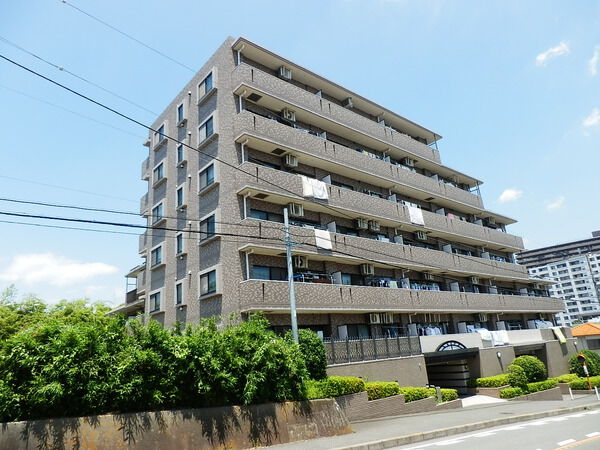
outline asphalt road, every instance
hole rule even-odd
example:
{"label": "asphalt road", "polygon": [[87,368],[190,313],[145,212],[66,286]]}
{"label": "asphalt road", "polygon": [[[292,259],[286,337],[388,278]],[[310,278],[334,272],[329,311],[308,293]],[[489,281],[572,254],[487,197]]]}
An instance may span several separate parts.
{"label": "asphalt road", "polygon": [[425,449],[432,450],[440,448],[462,450],[548,450],[559,449],[596,450],[600,449],[600,409],[589,410],[576,413],[517,423],[511,425],[492,428],[482,431],[457,435],[445,438],[427,441],[416,444],[398,447],[395,449]]}

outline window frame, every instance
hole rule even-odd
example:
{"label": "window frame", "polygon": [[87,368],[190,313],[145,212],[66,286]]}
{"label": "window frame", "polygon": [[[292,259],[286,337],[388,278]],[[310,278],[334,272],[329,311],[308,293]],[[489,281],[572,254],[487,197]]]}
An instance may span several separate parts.
{"label": "window frame", "polygon": [[[163,200],[154,205],[151,210],[150,221],[151,221],[151,225],[154,225],[161,222],[161,221],[166,219],[164,215],[164,200]],[[155,217],[155,210],[158,209],[159,207],[161,213],[160,217]]]}
{"label": "window frame", "polygon": [[[207,164],[201,168],[198,172],[198,193],[201,193],[207,190],[211,187],[218,183],[216,165],[214,161]],[[212,180],[210,183],[203,186],[201,182],[202,173],[206,171],[212,167]]]}
{"label": "window frame", "polygon": [[178,233],[176,236],[176,255],[181,255],[186,253],[186,248],[184,238],[185,240],[184,233]]}
{"label": "window frame", "polygon": [[[180,281],[176,281],[174,288],[174,303],[176,307],[182,306],[186,304],[185,299],[185,288],[183,280],[178,280]],[[181,301],[178,302],[178,287],[180,287]]]}
{"label": "window frame", "polygon": [[[176,122],[178,126],[186,122],[187,120],[186,113],[187,113],[184,102],[183,101],[177,105],[176,112]],[[181,112],[181,118],[180,115],[180,110]]]}
{"label": "window frame", "polygon": [[166,137],[168,132],[167,127],[167,123],[165,120],[156,130],[154,133],[154,149],[156,149],[161,146],[162,143],[166,141],[167,137]]}
{"label": "window frame", "polygon": [[[166,179],[164,163],[165,162],[161,160],[158,164],[155,165],[152,171],[153,185],[154,186],[155,186]],[[160,178],[156,178],[156,174],[157,170],[159,172]]]}
{"label": "window frame", "polygon": [[[187,198],[186,192],[186,188],[185,183],[183,183],[177,187],[175,191],[175,204],[177,209],[183,209],[187,207],[186,196]],[[179,195],[181,192],[181,199]]]}
{"label": "window frame", "polygon": [[[203,243],[216,236],[217,236],[217,225],[216,214],[214,211],[209,214],[203,217],[199,220],[198,229],[199,233],[198,234],[198,242]],[[207,226],[211,226],[211,218],[212,220],[212,231],[207,230],[203,238],[203,232],[202,230],[203,224],[207,224]]]}
{"label": "window frame", "polygon": [[[203,122],[201,122],[197,128],[197,144],[199,147],[206,142],[213,136],[217,134],[216,121],[216,117],[214,112],[208,116]],[[211,134],[207,135],[206,132],[206,127],[209,122],[211,123],[212,130]],[[202,133],[201,131],[204,127],[204,131]]]}
{"label": "window frame", "polygon": [[[162,310],[162,290],[160,289],[149,293],[148,298],[148,305],[149,313],[151,314],[159,312],[163,311]],[[152,298],[156,296],[158,296],[158,307],[154,307],[154,309],[150,309],[157,304],[155,302]]]}
{"label": "window frame", "polygon": [[176,162],[179,166],[180,165],[187,161],[186,156],[185,148],[183,144],[178,144],[176,148]]}
{"label": "window frame", "polygon": [[[198,273],[198,294],[199,298],[204,298],[215,295],[219,295],[221,292],[221,287],[219,282],[220,276],[220,271],[218,266],[212,266]],[[208,277],[207,286],[211,285],[210,284],[210,274],[214,274],[214,289],[203,292],[202,287],[202,281],[204,277]]]}
{"label": "window frame", "polygon": [[[164,254],[163,243],[161,243],[150,249],[149,259],[150,261],[150,267],[151,269],[156,268],[164,264]],[[154,260],[154,255],[155,255],[157,251],[160,258],[160,260],[156,262]]]}
{"label": "window frame", "polygon": [[[197,102],[199,105],[215,88],[215,84],[216,80],[214,67],[206,74],[198,84],[196,88],[198,101]],[[211,81],[209,90],[206,87],[206,82],[209,77]]]}

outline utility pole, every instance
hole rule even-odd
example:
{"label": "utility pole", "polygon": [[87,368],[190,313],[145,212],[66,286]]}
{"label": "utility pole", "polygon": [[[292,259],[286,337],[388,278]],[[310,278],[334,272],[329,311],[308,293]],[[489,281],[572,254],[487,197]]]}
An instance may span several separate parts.
{"label": "utility pole", "polygon": [[299,342],[297,318],[295,293],[293,275],[292,250],[293,242],[292,244],[289,227],[288,209],[284,207],[284,226],[285,234],[286,256],[287,262],[288,284],[289,301],[290,305],[291,323],[293,339],[297,343]]}

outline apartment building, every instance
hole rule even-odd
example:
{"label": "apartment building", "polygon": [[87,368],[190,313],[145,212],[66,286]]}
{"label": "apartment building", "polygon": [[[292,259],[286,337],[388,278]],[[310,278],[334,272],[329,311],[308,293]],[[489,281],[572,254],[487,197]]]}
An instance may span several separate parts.
{"label": "apartment building", "polygon": [[226,40],[158,118],[146,143],[149,157],[143,162],[141,178],[148,182],[148,191],[141,200],[141,214],[148,218],[149,230],[140,236],[139,251],[144,261],[127,275],[138,282],[119,311],[130,314],[141,311],[145,317],[170,326],[177,322],[197,323],[204,318],[263,311],[276,331],[290,328],[283,217],[285,207],[290,215],[295,287],[299,326],[313,329],[326,338],[374,338],[378,336],[421,336],[422,352],[484,346],[471,332],[477,329],[529,331],[549,322],[563,308],[562,301],[548,297],[549,280],[531,278],[525,267],[514,264],[513,255],[523,249],[522,239],[506,231],[515,220],[485,209],[479,190],[480,180],[442,164],[438,144],[442,136],[243,38]]}
{"label": "apartment building", "polygon": [[592,318],[600,316],[600,232],[593,232],[591,239],[580,240],[532,250],[525,251],[517,255],[518,262],[526,266],[532,276],[555,281],[556,284],[549,288],[550,295],[563,299],[565,310],[557,314],[556,318],[558,325],[570,327],[576,322],[586,321]]}

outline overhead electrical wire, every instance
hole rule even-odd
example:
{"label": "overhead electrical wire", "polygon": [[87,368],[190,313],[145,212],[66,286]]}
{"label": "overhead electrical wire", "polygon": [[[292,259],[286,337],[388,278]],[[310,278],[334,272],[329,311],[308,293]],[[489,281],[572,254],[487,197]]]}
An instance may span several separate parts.
{"label": "overhead electrical wire", "polygon": [[65,0],[59,0],[64,4],[83,14],[133,41],[153,52],[170,61],[194,73],[196,72],[196,70],[177,60],[156,49],[140,40],[125,32],[119,29],[105,21],[78,7],[71,3]]}
{"label": "overhead electrical wire", "polygon": [[88,84],[122,100],[130,104],[155,116],[159,114],[124,97],[119,94],[100,85],[65,68],[65,67],[52,62],[21,46],[1,36],[0,37],[0,41],[12,46],[29,55],[53,67],[62,72],[64,72]]}

